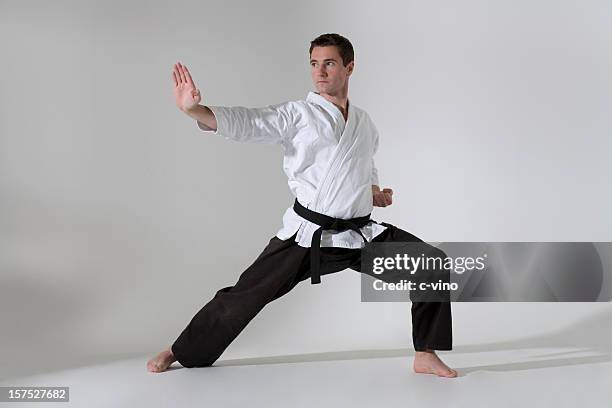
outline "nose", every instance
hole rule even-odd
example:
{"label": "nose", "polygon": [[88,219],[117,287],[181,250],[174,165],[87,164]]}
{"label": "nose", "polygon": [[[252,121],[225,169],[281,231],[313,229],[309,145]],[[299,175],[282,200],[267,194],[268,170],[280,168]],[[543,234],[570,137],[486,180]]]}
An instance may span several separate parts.
{"label": "nose", "polygon": [[326,74],[325,67],[322,65],[321,65],[317,68],[315,68],[315,72],[318,76],[319,77],[324,77],[328,76]]}

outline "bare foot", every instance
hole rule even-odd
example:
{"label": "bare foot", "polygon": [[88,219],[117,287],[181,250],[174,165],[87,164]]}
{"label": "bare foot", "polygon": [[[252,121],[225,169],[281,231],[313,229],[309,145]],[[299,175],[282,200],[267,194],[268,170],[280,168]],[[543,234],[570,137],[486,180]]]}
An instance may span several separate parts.
{"label": "bare foot", "polygon": [[425,352],[417,351],[414,359],[413,368],[416,373],[430,374],[434,374],[438,376],[452,378],[457,376],[457,371],[448,367],[436,354],[434,350],[427,349]]}
{"label": "bare foot", "polygon": [[147,362],[148,371],[157,373],[165,371],[176,359],[173,353],[170,348],[164,350],[159,353],[153,358]]}

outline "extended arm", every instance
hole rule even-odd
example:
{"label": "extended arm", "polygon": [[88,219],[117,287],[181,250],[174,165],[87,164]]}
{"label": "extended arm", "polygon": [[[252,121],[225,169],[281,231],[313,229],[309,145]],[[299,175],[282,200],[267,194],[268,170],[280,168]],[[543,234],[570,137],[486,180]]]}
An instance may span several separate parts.
{"label": "extended arm", "polygon": [[196,87],[187,68],[178,62],[174,67],[173,74],[175,99],[179,109],[196,121],[199,128],[205,132],[212,132],[216,135],[221,135],[228,139],[245,142],[280,143],[294,131],[294,116],[291,112],[291,103],[284,103],[256,108],[250,108],[239,106],[228,107],[224,106],[204,106],[199,104],[201,100],[200,92]]}

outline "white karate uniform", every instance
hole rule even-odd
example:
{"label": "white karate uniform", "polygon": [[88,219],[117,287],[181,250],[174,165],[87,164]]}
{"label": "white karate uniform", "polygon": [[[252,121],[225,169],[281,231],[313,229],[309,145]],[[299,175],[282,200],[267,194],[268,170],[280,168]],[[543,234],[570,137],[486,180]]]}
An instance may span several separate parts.
{"label": "white karate uniform", "polygon": [[[303,206],[317,212],[336,218],[348,219],[367,215],[373,211],[372,184],[380,185],[373,157],[377,150],[379,137],[376,127],[367,113],[349,102],[346,124],[340,109],[319,94],[311,91],[304,100],[296,100],[259,108],[208,106],[214,114],[217,122],[216,132],[197,120],[198,127],[203,131],[223,136],[228,140],[279,144],[283,146],[284,156],[283,165],[291,191]],[[313,233],[319,226],[299,216],[290,206],[283,215],[283,226],[275,236],[285,241],[297,232],[295,240],[301,247],[310,247]],[[364,244],[363,238],[355,231],[349,230],[344,231],[324,230],[321,237],[321,247],[361,248]],[[369,242],[388,227],[371,221],[359,230]]]}

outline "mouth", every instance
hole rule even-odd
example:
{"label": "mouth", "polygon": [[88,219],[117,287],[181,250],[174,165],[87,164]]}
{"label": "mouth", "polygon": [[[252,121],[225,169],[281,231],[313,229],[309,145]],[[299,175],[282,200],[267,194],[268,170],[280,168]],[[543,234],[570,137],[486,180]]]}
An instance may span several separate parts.
{"label": "mouth", "polygon": [[317,83],[326,83],[329,81],[317,81]]}

